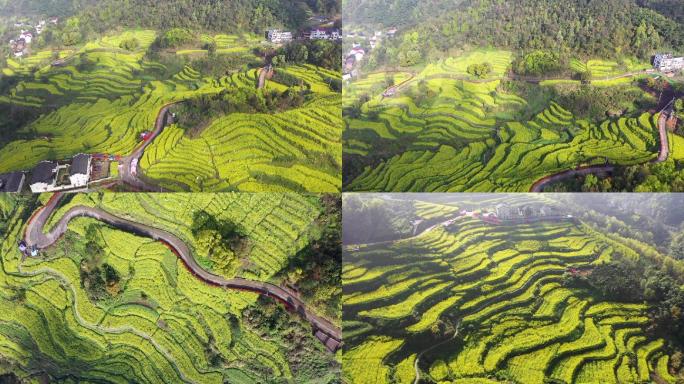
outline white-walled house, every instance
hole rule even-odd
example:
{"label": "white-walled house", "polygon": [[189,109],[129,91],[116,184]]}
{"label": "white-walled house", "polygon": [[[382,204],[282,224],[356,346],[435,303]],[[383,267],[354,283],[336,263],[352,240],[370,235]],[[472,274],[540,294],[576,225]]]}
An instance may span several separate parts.
{"label": "white-walled house", "polygon": [[675,72],[679,71],[684,70],[684,57],[675,57],[671,54],[657,54],[654,58],[653,67],[659,71],[667,73],[671,72]]}
{"label": "white-walled house", "polygon": [[79,187],[86,186],[89,182],[91,166],[91,156],[84,154],[79,154],[74,157],[71,165],[69,171],[69,176],[72,187]]}
{"label": "white-walled house", "polygon": [[286,31],[282,31],[275,29],[271,30],[267,30],[266,35],[267,40],[273,43],[279,43],[289,41],[291,41],[293,38],[292,32]]}
{"label": "white-walled house", "polygon": [[26,43],[27,44],[31,44],[33,38],[33,34],[30,32],[22,30],[22,32],[19,38],[24,40]]}
{"label": "white-walled house", "polygon": [[41,193],[50,191],[56,186],[56,178],[58,166],[58,163],[54,161],[42,161],[32,170],[29,182],[32,193]]}

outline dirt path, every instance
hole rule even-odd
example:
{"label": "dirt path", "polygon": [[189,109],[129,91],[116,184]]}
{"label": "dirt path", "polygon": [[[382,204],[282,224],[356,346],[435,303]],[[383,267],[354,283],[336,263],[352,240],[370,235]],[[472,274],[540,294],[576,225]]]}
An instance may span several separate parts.
{"label": "dirt path", "polygon": [[432,346],[427,349],[422,351],[418,354],[414,363],[415,379],[413,384],[418,384],[420,380],[420,371],[418,366],[420,358],[423,354],[432,350],[442,345],[455,339],[458,335],[460,330],[460,326],[461,322],[459,320],[456,326],[456,330],[453,336],[450,338]]}
{"label": "dirt path", "polygon": [[311,324],[315,331],[320,331],[335,342],[324,343],[331,352],[335,352],[341,344],[341,330],[324,318],[319,316],[308,310],[304,302],[295,295],[280,286],[268,283],[240,278],[234,278],[228,279],[214,274],[202,268],[193,257],[189,247],[179,238],[172,234],[163,230],[121,218],[99,209],[91,207],[76,206],[68,210],[59,220],[52,231],[45,233],[44,227],[49,218],[57,207],[62,195],[58,193],[53,195],[46,205],[31,217],[26,227],[24,239],[29,247],[35,246],[40,249],[48,248],[56,242],[66,231],[70,221],[78,217],[90,217],[125,231],[141,236],[149,237],[161,242],[177,255],[192,274],[199,279],[209,284],[226,288],[254,292],[279,300],[289,309],[294,311]]}
{"label": "dirt path", "polygon": [[582,175],[582,176],[590,174],[607,174],[612,172],[615,167],[610,165],[598,165],[594,166],[586,166],[564,171],[544,177],[533,184],[529,192],[542,192],[544,188],[548,185],[568,178]]}
{"label": "dirt path", "polygon": [[264,68],[260,68],[258,71],[258,82],[257,89],[262,89],[264,88],[267,75],[267,70]]}

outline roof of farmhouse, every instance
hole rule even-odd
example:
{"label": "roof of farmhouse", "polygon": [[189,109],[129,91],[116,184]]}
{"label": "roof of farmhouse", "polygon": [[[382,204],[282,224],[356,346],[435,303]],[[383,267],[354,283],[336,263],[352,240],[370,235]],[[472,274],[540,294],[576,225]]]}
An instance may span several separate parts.
{"label": "roof of farmhouse", "polygon": [[54,171],[58,166],[57,162],[53,161],[44,161],[40,163],[32,170],[30,180],[30,184],[43,183],[51,183],[54,177]]}
{"label": "roof of farmhouse", "polygon": [[23,173],[19,172],[11,172],[13,173],[0,174],[0,192],[16,192],[19,188],[23,177]]}
{"label": "roof of farmhouse", "polygon": [[88,174],[88,168],[90,157],[90,155],[82,154],[77,154],[73,159],[70,169],[70,176],[78,174]]}

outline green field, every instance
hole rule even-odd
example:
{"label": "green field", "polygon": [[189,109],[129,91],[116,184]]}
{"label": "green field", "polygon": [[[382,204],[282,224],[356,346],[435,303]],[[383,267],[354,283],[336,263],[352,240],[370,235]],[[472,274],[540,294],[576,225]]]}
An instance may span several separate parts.
{"label": "green field", "polygon": [[[17,247],[27,219],[47,196],[22,198],[0,195],[1,250],[3,264],[1,296],[3,307],[0,331],[0,347],[3,357],[0,373],[12,372],[21,378],[41,377],[50,382],[73,382],[158,383],[162,382],[257,383],[267,379],[288,382],[334,382],[339,374],[336,359],[311,334],[309,324],[256,294],[210,286],[197,279],[171,251],[161,243],[110,227],[92,219],[80,218],[72,221],[65,236],[35,258],[23,258]],[[253,280],[272,281],[294,255],[309,243],[308,227],[322,212],[316,198],[297,195],[237,194],[127,194],[81,195],[66,201],[52,217],[57,220],[70,207],[76,205],[95,206],[117,215],[167,230],[191,244],[195,255],[201,254],[202,246],[195,241],[190,229],[195,213],[204,211],[217,221],[231,220],[245,227],[252,248],[250,254],[232,269],[218,269],[221,260],[204,255],[199,261],[204,267],[227,276],[242,276]],[[120,275],[118,283],[107,286],[107,294],[95,300],[82,281],[87,255],[82,248],[93,228],[104,249],[104,261]]]}
{"label": "green field", "polygon": [[[257,84],[257,69],[244,69],[218,78],[205,77],[188,64],[168,79],[165,74],[170,68],[146,58],[145,51],[157,36],[155,31],[126,31],[102,38],[71,51],[55,53],[66,58],[63,66],[51,66],[53,52],[41,52],[19,62],[9,60],[5,73],[17,77],[18,83],[0,98],[0,103],[41,111],[41,117],[20,129],[17,139],[0,148],[0,172],[30,169],[43,159],[68,159],[79,152],[129,155],[139,143],[140,134],[153,129],[157,114],[164,105],[244,87],[255,89]],[[140,161],[148,179],[167,190],[182,191],[289,191],[334,192],[340,191],[341,149],[340,93],[330,89],[329,78],[339,78],[340,73],[306,65],[285,67],[282,71],[304,82],[304,88],[310,90],[309,101],[301,107],[271,114],[234,114],[217,119],[199,136],[190,138],[177,128],[171,127],[156,139]],[[258,43],[256,36],[215,35],[203,37],[217,43],[217,53],[244,53]],[[136,37],[141,46],[131,52],[118,47],[121,41]],[[288,92],[288,86],[268,80],[266,91]]]}
{"label": "green field", "polygon": [[[368,95],[371,99],[361,105],[358,117],[345,116],[344,146],[345,170],[344,189],[348,191],[450,191],[528,191],[534,182],[548,175],[580,166],[607,163],[625,165],[644,163],[656,157],[659,148],[657,116],[644,112],[597,122],[579,118],[553,100],[527,100],[503,85],[503,77],[512,60],[510,51],[474,51],[460,57],[444,60],[427,66],[392,97],[383,97],[382,90],[376,84],[383,84],[385,79],[381,73],[350,83],[350,93],[344,95],[344,106],[349,109],[362,94]],[[468,65],[480,62],[492,63],[493,71],[485,80],[470,79],[465,69]],[[628,77],[614,80],[594,80],[595,87],[614,87],[628,85],[633,80]],[[565,81],[545,81],[537,88],[546,88]],[[595,68],[604,68],[595,60],[588,63]],[[630,64],[632,70],[642,69],[638,64]]]}
{"label": "green field", "polygon": [[[287,73],[304,79],[316,93],[316,97],[300,108],[275,114],[232,114],[214,121],[198,137],[188,138],[179,127],[170,127],[161,134],[146,151],[141,161],[141,166],[148,177],[158,180],[163,187],[173,190],[190,190],[293,191],[332,192],[340,190],[341,149],[340,134],[341,126],[339,94],[332,92],[325,82],[325,78],[337,75],[319,68],[307,66],[287,68]],[[245,74],[241,73],[222,80],[222,87],[250,87],[255,83],[257,74],[254,70]],[[286,89],[285,85],[269,82],[266,89]]]}
{"label": "green field", "polygon": [[[348,383],[413,383],[416,377],[414,363],[418,357],[422,382],[447,383],[596,383],[679,382],[667,366],[672,351],[666,341],[647,332],[649,306],[642,303],[621,303],[602,300],[584,289],[569,287],[564,282],[570,268],[589,268],[597,262],[604,263],[628,254],[621,242],[608,239],[578,220],[559,219],[525,224],[489,225],[476,218],[463,217],[446,227],[441,226],[413,237],[387,244],[369,245],[345,251],[343,268],[345,349],[343,355],[343,370]],[[460,200],[468,210],[491,209],[502,201],[512,206],[542,203],[542,199],[524,195],[496,197],[488,199],[479,197],[479,202],[467,202],[468,196]],[[432,218],[440,211],[446,221],[457,205],[420,202],[416,204],[418,218]]]}

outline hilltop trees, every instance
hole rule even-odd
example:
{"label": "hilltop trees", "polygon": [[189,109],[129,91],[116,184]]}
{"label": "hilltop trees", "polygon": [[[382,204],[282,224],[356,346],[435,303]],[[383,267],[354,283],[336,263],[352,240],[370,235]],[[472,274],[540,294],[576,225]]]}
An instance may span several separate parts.
{"label": "hilltop trees", "polygon": [[514,67],[517,73],[525,75],[539,76],[555,72],[561,69],[560,59],[557,53],[551,51],[539,50],[535,50],[525,55],[514,63]]}
{"label": "hilltop trees", "polygon": [[82,34],[80,28],[80,19],[74,17],[67,20],[66,25],[62,31],[61,36],[61,41],[63,45],[68,46],[72,46],[80,43],[82,38]]}
{"label": "hilltop trees", "polygon": [[158,43],[161,48],[169,48],[181,46],[189,43],[193,41],[194,37],[192,33],[187,29],[181,28],[173,28],[164,33],[159,39]]}
{"label": "hilltop trees", "polygon": [[[417,46],[410,46],[398,39],[388,44],[388,50],[399,49],[394,57],[400,57],[407,63],[418,62],[438,51],[446,57],[451,49],[478,46],[490,46],[530,52],[539,50],[553,52],[563,57],[573,53],[614,58],[633,55],[645,60],[649,58],[654,49],[664,46],[684,46],[684,30],[671,18],[672,12],[659,12],[640,6],[641,2],[634,0],[610,0],[598,1],[572,0],[563,2],[548,0],[525,0],[504,2],[493,0],[476,0],[455,4],[445,1],[432,1],[417,5],[403,0],[366,0],[363,7],[348,5],[350,13],[370,24],[405,25],[403,29],[405,35],[417,35],[420,42]],[[399,10],[403,10],[403,16],[393,17]],[[359,8],[365,9],[364,15],[357,15]],[[447,10],[436,15],[435,9]],[[378,65],[389,64],[378,60]],[[363,1],[356,0],[349,3],[355,4]]]}

